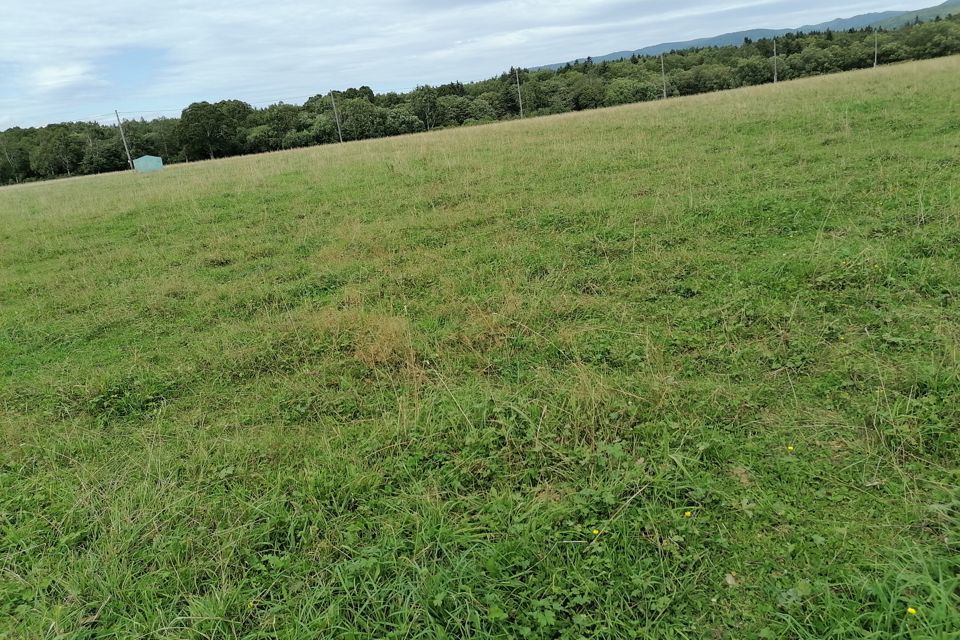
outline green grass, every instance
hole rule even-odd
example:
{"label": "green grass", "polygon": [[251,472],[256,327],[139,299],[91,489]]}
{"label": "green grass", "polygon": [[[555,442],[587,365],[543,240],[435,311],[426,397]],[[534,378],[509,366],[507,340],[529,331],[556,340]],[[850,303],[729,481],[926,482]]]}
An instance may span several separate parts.
{"label": "green grass", "polygon": [[960,623],[960,358],[960,59],[952,58],[653,104],[169,168],[157,175],[114,175],[0,190],[0,638],[731,638],[956,638]]}

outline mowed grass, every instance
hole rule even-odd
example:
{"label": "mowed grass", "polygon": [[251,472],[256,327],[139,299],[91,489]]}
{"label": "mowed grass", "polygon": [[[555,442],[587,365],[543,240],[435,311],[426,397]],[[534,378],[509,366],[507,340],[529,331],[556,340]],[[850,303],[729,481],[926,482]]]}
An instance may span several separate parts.
{"label": "mowed grass", "polygon": [[157,175],[118,175],[0,189],[0,638],[678,638],[958,638],[960,575],[960,299],[960,59],[952,58],[625,108],[170,168]]}

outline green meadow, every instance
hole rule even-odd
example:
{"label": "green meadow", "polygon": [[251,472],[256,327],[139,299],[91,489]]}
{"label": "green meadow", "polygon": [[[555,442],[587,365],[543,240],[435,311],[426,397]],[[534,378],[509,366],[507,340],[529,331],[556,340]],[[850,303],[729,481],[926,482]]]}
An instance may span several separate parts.
{"label": "green meadow", "polygon": [[0,637],[16,639],[732,639],[957,639],[960,626],[960,58],[954,57],[620,108],[170,167],[157,175],[115,174],[0,189]]}

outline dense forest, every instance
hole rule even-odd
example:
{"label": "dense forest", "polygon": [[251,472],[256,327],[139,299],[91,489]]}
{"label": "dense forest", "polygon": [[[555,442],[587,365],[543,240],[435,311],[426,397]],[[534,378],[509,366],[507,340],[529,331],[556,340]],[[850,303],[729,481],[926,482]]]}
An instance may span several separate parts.
{"label": "dense forest", "polygon": [[[880,64],[960,54],[960,14],[925,23],[916,23],[895,31],[865,30],[784,35],[776,40],[777,58],[772,40],[745,41],[742,46],[675,51],[660,57],[634,57],[615,62],[569,64],[557,70],[510,70],[499,77],[477,82],[418,87],[411,92],[377,94],[367,86],[314,96],[301,105],[279,103],[261,109],[238,100],[191,103],[178,118],[128,120],[123,124],[132,156],[159,155],[168,163],[222,157],[401,134],[516,118],[521,115],[521,97],[524,116],[535,116],[659,99],[665,95],[680,96],[773,82],[775,67],[778,78],[784,80],[874,66],[876,53]],[[12,128],[0,133],[0,184],[122,170],[128,166],[118,127],[86,122],[69,122],[37,128]]]}

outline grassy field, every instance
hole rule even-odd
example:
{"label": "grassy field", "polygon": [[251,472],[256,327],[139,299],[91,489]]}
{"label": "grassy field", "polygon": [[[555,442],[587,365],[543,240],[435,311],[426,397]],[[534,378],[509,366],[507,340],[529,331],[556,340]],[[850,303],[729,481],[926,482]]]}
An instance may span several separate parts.
{"label": "grassy field", "polygon": [[351,638],[956,639],[960,628],[960,149],[960,59],[953,58],[624,108],[169,168],[157,175],[117,175],[0,189],[0,638]]}

